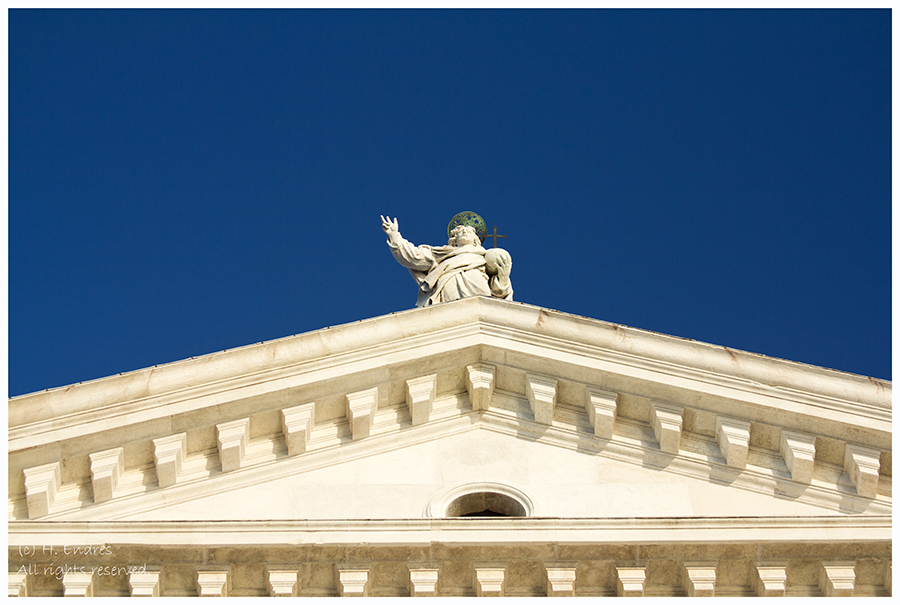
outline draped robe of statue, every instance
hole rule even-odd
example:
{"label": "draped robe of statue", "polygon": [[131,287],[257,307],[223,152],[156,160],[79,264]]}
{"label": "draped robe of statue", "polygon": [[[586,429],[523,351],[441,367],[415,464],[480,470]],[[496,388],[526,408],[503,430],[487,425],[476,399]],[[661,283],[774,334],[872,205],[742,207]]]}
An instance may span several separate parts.
{"label": "draped robe of statue", "polygon": [[509,280],[503,288],[498,277],[487,274],[485,258],[486,251],[481,245],[469,245],[457,246],[449,245],[434,247],[427,245],[416,246],[395,232],[388,239],[388,244],[395,259],[402,265],[408,269],[419,287],[419,292],[416,306],[420,307],[475,296],[490,296],[511,300],[513,291]]}

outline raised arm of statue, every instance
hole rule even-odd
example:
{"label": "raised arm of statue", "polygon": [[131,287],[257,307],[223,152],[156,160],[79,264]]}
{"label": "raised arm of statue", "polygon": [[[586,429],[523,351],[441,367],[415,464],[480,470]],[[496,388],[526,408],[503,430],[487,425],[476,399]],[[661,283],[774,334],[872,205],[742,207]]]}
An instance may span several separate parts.
{"label": "raised arm of statue", "polygon": [[419,288],[417,306],[423,306],[475,296],[486,296],[512,300],[512,289],[509,277],[512,263],[509,253],[498,247],[487,251],[482,247],[476,231],[471,225],[461,224],[448,228],[450,238],[446,246],[413,245],[400,235],[397,219],[381,216],[383,229],[387,236],[387,243],[395,259],[410,271]]}
{"label": "raised arm of statue", "polygon": [[392,220],[388,215],[387,219],[382,215],[382,227],[388,237],[387,242],[395,259],[403,266],[413,271],[426,272],[431,270],[436,262],[430,246],[416,246],[402,237],[399,232],[398,222],[396,218]]}

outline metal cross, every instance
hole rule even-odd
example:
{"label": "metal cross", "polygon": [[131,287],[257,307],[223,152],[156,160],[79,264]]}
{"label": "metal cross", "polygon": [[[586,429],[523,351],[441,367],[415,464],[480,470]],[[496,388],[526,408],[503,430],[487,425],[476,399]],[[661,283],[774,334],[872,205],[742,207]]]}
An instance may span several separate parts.
{"label": "metal cross", "polygon": [[493,234],[490,234],[486,235],[485,239],[492,238],[494,238],[494,246],[492,247],[496,248],[497,246],[497,238],[506,238],[506,236],[504,235],[497,235],[497,228],[495,225],[493,228]]}

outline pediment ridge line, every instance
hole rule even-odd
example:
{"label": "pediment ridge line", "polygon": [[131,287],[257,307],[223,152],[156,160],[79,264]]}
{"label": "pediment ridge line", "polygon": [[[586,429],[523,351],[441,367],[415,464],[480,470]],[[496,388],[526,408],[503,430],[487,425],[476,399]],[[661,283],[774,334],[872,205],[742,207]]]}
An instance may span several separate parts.
{"label": "pediment ridge line", "polygon": [[[265,341],[257,342],[233,347],[163,363],[78,382],[21,394],[8,398],[8,403],[18,403],[22,400],[28,398],[32,399],[55,394],[77,386],[88,386],[107,381],[113,381],[124,378],[131,378],[145,371],[149,374],[175,366],[201,361],[217,356],[239,353],[249,351],[262,345],[273,345],[304,337],[310,338],[319,337],[323,334],[329,333],[366,323],[389,319],[401,314],[416,313],[420,309],[414,308],[394,312],[384,315],[352,321],[348,323],[331,326],[327,326],[310,331],[280,337]],[[414,338],[465,327],[476,324],[481,320],[478,316],[465,322],[439,329],[435,331],[404,338]],[[380,346],[394,341],[383,341],[370,346]],[[330,352],[316,358],[329,357],[335,354]],[[305,363],[307,360],[291,363]]]}
{"label": "pediment ridge line", "polygon": [[[797,482],[789,478],[774,478],[770,475],[749,469],[737,469],[715,462],[707,462],[679,451],[678,455],[673,455],[669,464],[662,466],[652,465],[655,469],[685,477],[718,484],[724,484],[710,478],[709,474],[695,468],[712,469],[737,477],[727,486],[768,496],[779,498],[777,487],[779,480],[802,490],[802,494],[792,500],[823,508],[840,511],[843,500],[848,498],[867,507],[873,503],[888,507],[892,506],[890,502],[885,502],[883,498],[868,499],[836,489]],[[613,439],[607,440],[555,426],[549,427],[530,422],[537,431],[541,433],[540,442],[565,449],[579,451],[578,446],[558,437],[564,434],[580,439],[589,438],[596,443],[606,442],[601,449],[591,454],[620,462],[644,467],[643,455],[667,456],[664,452],[654,449]],[[529,421],[516,418],[510,423],[511,417],[490,410],[484,417],[504,421],[494,424],[484,423],[488,430],[495,430],[502,434],[517,436],[521,435],[521,427],[511,424]],[[756,487],[761,484],[771,487],[772,491],[764,491]],[[551,431],[558,432],[555,439],[543,439],[551,435]],[[815,499],[806,494],[818,494],[822,499]]]}
{"label": "pediment ridge line", "polygon": [[[659,360],[626,351],[610,350],[597,345],[570,341],[550,336],[536,335],[521,329],[502,326],[485,326],[496,328],[498,332],[514,332],[526,337],[518,340],[524,344],[549,348],[568,356],[581,356],[612,364],[622,365],[716,387],[722,387],[759,396],[763,396],[791,403],[798,403],[867,419],[892,422],[891,408],[873,403],[864,403],[831,395],[765,383],[724,373],[716,370],[697,370],[688,365],[666,360]],[[509,334],[491,333],[486,329],[485,334],[510,341]],[[872,413],[860,414],[860,407]],[[555,341],[561,345],[553,347],[548,344]],[[581,354],[572,351],[581,348]],[[709,377],[715,377],[719,382],[713,381]],[[633,363],[625,363],[626,358]]]}
{"label": "pediment ridge line", "polygon": [[[820,394],[811,394],[808,392],[786,386],[779,386],[775,387],[771,387],[790,395],[795,398],[802,396],[827,400],[827,403],[834,402],[835,407],[840,406],[845,406],[847,410],[841,409],[846,413],[869,419],[879,420],[890,423],[892,422],[892,406],[881,406],[869,403],[860,402],[847,399],[842,399],[828,395]],[[854,413],[860,406],[873,413],[867,415]],[[824,405],[811,400],[810,405],[824,409],[829,409]],[[782,397],[782,399],[790,401],[792,397]]]}
{"label": "pediment ridge line", "polygon": [[[525,306],[543,312],[558,314],[578,323],[602,326],[615,332],[629,332],[631,336],[659,340],[678,347],[692,347],[704,349],[717,354],[722,352],[743,357],[750,361],[786,366],[795,371],[801,372],[810,371],[828,374],[830,379],[842,381],[851,381],[861,384],[876,382],[882,387],[891,385],[892,381],[841,370],[734,348],[685,337],[677,336],[598,319],[573,314],[558,310],[520,303]],[[517,330],[527,334],[535,334],[538,330],[530,325],[528,327],[510,326],[493,319],[493,314],[490,319],[482,316],[481,321],[485,324],[506,329]],[[548,335],[547,338],[554,338],[558,340],[566,340],[561,337]],[[609,347],[608,350],[627,352],[617,348]],[[586,344],[578,341],[566,341],[575,344]],[[624,334],[624,338],[628,338],[629,334]]]}
{"label": "pediment ridge line", "polygon": [[[41,518],[51,520],[64,516],[81,513],[90,508],[95,514],[100,510],[111,511],[114,516],[129,515],[151,511],[162,507],[190,501],[244,488],[296,474],[298,464],[303,472],[309,472],[430,441],[435,437],[434,433],[444,436],[459,434],[478,429],[481,423],[471,423],[468,417],[479,412],[470,411],[464,414],[439,419],[417,428],[426,430],[405,431],[399,430],[377,434],[356,443],[355,453],[349,456],[345,446],[354,445],[353,442],[335,444],[294,456],[286,456],[226,472],[220,470],[214,475],[195,478],[167,487],[118,497],[104,503],[92,504],[80,509],[55,512]],[[141,499],[159,498],[163,489],[167,491],[164,501],[133,509],[131,504]],[[385,440],[402,432],[409,432],[402,439],[392,443]],[[445,425],[457,424],[460,426],[446,430]],[[324,458],[325,460],[313,462],[309,459]],[[340,457],[334,454],[341,449]]]}
{"label": "pediment ridge line", "polygon": [[[122,408],[114,414],[108,415],[99,419],[95,418],[79,424],[62,427],[52,426],[48,429],[44,430],[38,428],[28,436],[15,434],[21,430],[32,427],[39,427],[38,423],[28,425],[24,425],[10,429],[10,445],[13,446],[10,451],[14,451],[28,447],[38,447],[41,445],[26,444],[20,448],[14,441],[35,437],[57,430],[62,430],[95,422],[110,418],[128,416],[132,416],[134,412],[126,408]],[[195,400],[201,397],[215,396],[217,394],[238,388],[247,388],[267,382],[273,382],[275,381],[258,378],[255,382],[238,386],[234,386],[234,379],[225,379],[214,384],[219,385],[225,382],[232,383],[226,387],[204,393],[196,393],[189,397],[183,397],[179,400],[175,401],[169,401],[158,404],[147,410],[142,411],[150,412],[161,407]],[[278,381],[289,380],[309,372],[296,372],[287,376],[283,376],[277,379]],[[129,406],[138,406],[148,398],[122,404]],[[58,424],[60,420],[70,417],[70,416],[40,422],[48,424]],[[243,375],[239,380],[245,381],[250,377],[258,377],[260,373]],[[79,412],[74,415],[98,413],[99,410],[90,410],[83,412]],[[330,368],[345,362],[341,360],[335,360],[335,362],[328,364]],[[192,387],[172,393],[182,393],[199,387]],[[191,408],[177,413],[189,413],[195,409]],[[790,403],[796,403],[794,402],[780,397],[781,400]],[[171,393],[153,397],[159,397],[171,395]],[[782,387],[766,387],[769,388],[779,389]],[[321,370],[325,368],[319,367],[315,371]],[[264,372],[271,372],[277,370],[267,370]],[[479,324],[469,324],[473,326],[479,326]],[[284,371],[283,367],[276,371]],[[407,350],[415,347],[406,347]],[[706,384],[714,384],[707,381]],[[59,441],[59,439],[54,439],[54,441]],[[152,421],[152,418],[146,421]],[[814,403],[810,405],[818,405]]]}
{"label": "pediment ridge line", "polygon": [[[52,432],[133,415],[138,412],[151,413],[168,406],[177,405],[208,397],[213,397],[231,391],[290,380],[304,375],[329,369],[352,363],[358,363],[383,356],[383,351],[374,351],[369,355],[356,357],[357,351],[345,354],[331,355],[310,361],[224,378],[198,386],[191,386],[113,404],[99,408],[80,411],[10,428],[7,436],[10,442],[36,437]],[[406,352],[430,344],[426,342],[397,348],[394,352]],[[312,363],[325,363],[314,368],[287,373],[287,371]],[[99,413],[103,415],[78,422],[65,422],[75,418]],[[460,338],[468,338],[477,335],[476,331],[451,340],[444,340],[441,344],[448,344]],[[186,414],[209,406],[201,406],[175,412],[175,414]],[[143,407],[147,402],[158,398],[167,400]],[[287,374],[271,378],[263,375],[276,372]],[[273,390],[280,390],[304,385],[288,385]],[[354,355],[353,360],[341,359],[341,355]],[[21,448],[12,447],[10,451],[36,446],[28,445]],[[470,327],[476,324],[461,327]]]}

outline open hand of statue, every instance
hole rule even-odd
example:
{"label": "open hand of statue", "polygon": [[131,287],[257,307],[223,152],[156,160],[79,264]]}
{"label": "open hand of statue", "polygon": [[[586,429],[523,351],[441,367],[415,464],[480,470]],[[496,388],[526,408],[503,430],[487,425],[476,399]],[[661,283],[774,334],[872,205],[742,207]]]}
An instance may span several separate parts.
{"label": "open hand of statue", "polygon": [[392,233],[399,233],[398,221],[395,217],[392,222],[389,216],[386,219],[385,216],[381,216],[383,230],[389,235]]}

